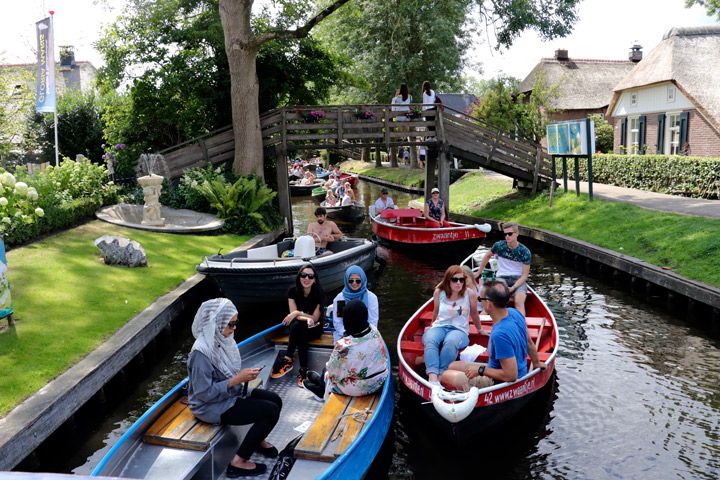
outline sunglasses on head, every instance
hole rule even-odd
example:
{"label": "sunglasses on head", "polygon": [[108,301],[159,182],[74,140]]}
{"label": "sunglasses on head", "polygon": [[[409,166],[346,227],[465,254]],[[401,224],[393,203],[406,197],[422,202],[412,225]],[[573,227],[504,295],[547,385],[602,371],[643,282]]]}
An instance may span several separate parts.
{"label": "sunglasses on head", "polygon": [[300,272],[299,277],[304,279],[306,278],[312,280],[315,278],[315,274],[311,273]]}
{"label": "sunglasses on head", "polygon": [[455,283],[464,283],[465,281],[465,277],[451,277],[451,281]]}
{"label": "sunglasses on head", "polygon": [[513,231],[509,232],[504,232],[504,234],[506,237],[511,236],[515,234],[515,232],[511,232]]}
{"label": "sunglasses on head", "polygon": [[362,279],[349,279],[348,282],[350,284],[358,284],[358,285],[362,284]]}

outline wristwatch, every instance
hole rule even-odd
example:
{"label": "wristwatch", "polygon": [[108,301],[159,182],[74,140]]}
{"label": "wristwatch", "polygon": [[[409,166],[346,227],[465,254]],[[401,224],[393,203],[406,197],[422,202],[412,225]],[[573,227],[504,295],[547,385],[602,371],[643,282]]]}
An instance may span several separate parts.
{"label": "wristwatch", "polygon": [[478,369],[478,375],[480,376],[484,376],[484,372],[486,367],[483,365],[481,365]]}

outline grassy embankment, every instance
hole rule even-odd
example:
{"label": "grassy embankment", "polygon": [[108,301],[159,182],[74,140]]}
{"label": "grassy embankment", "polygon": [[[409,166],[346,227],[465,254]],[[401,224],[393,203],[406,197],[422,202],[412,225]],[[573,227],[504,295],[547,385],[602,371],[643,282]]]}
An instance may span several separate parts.
{"label": "grassy embankment", "polygon": [[[510,180],[484,175],[478,172],[466,175],[451,186],[451,211],[497,220],[512,220],[526,226],[537,227],[579,239],[647,262],[662,267],[668,267],[677,273],[691,279],[720,287],[720,219],[673,214],[645,209],[627,203],[606,201],[596,198],[590,203],[586,195],[556,193],[552,207],[548,206],[548,193],[533,196],[512,190]],[[374,173],[376,177],[382,177],[382,171]]]}
{"label": "grassy embankment", "polygon": [[[93,350],[129,320],[159,297],[175,288],[195,272],[195,266],[205,255],[215,253],[220,249],[228,251],[246,241],[248,236],[228,235],[207,236],[164,234],[124,228],[99,221],[94,221],[62,233],[11,251],[7,253],[16,323],[15,330],[0,332],[0,416],[4,415],[22,400],[35,392]],[[145,268],[130,268],[104,265],[98,249],[93,244],[94,239],[107,234],[124,236],[140,242],[147,254],[149,267]]]}
{"label": "grassy embankment", "polygon": [[421,188],[424,181],[424,170],[420,169],[411,169],[406,167],[392,168],[386,167],[376,168],[374,162],[370,163],[366,162],[349,160],[342,163],[342,170],[359,174],[370,177],[374,177],[405,186],[412,187]]}

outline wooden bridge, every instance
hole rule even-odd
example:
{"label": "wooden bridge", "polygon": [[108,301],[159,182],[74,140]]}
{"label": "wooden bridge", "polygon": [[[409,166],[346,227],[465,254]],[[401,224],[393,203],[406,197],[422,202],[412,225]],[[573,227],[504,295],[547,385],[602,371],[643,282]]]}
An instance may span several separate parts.
{"label": "wooden bridge", "polygon": [[[425,147],[428,153],[425,174],[426,196],[434,185],[438,186],[444,199],[449,202],[449,162],[453,157],[511,177],[534,191],[551,183],[551,166],[549,157],[542,147],[527,139],[520,138],[463,113],[444,106],[439,109],[422,110],[423,104],[412,104],[410,113],[393,110],[392,105],[297,106],[271,110],[261,115],[262,138],[266,156],[275,156],[278,164],[278,185],[280,198],[285,198],[288,190],[286,160],[297,152],[322,149],[334,150],[346,157],[369,160],[369,151],[375,150],[375,162],[379,165],[382,151],[387,153],[393,166],[397,165],[397,148],[409,146],[414,159],[415,147]],[[231,126],[207,135],[162,151],[170,179],[179,178],[185,169],[210,163],[216,164],[233,161],[234,145]],[[290,219],[289,204],[282,207],[282,213]]]}

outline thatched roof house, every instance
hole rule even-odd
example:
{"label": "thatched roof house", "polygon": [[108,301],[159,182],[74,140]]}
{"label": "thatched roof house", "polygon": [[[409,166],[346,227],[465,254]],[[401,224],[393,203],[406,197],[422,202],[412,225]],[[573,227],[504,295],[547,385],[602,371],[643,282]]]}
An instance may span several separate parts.
{"label": "thatched roof house", "polygon": [[551,102],[551,106],[559,111],[549,115],[551,120],[559,120],[583,118],[592,113],[599,113],[604,115],[612,96],[614,86],[633,69],[636,63],[630,60],[615,60],[581,59],[570,58],[567,50],[556,50],[554,58],[544,58],[540,61],[520,84],[519,89],[525,94],[530,94],[532,90],[538,75],[544,75],[546,85],[558,84],[559,96]]}
{"label": "thatched roof house", "polygon": [[616,127],[616,149],[635,151],[642,153],[647,151],[667,154],[686,153],[696,155],[720,155],[720,78],[720,25],[688,28],[673,28],[665,34],[662,41],[624,78],[615,86],[613,97],[608,109],[608,114],[623,119]]}

